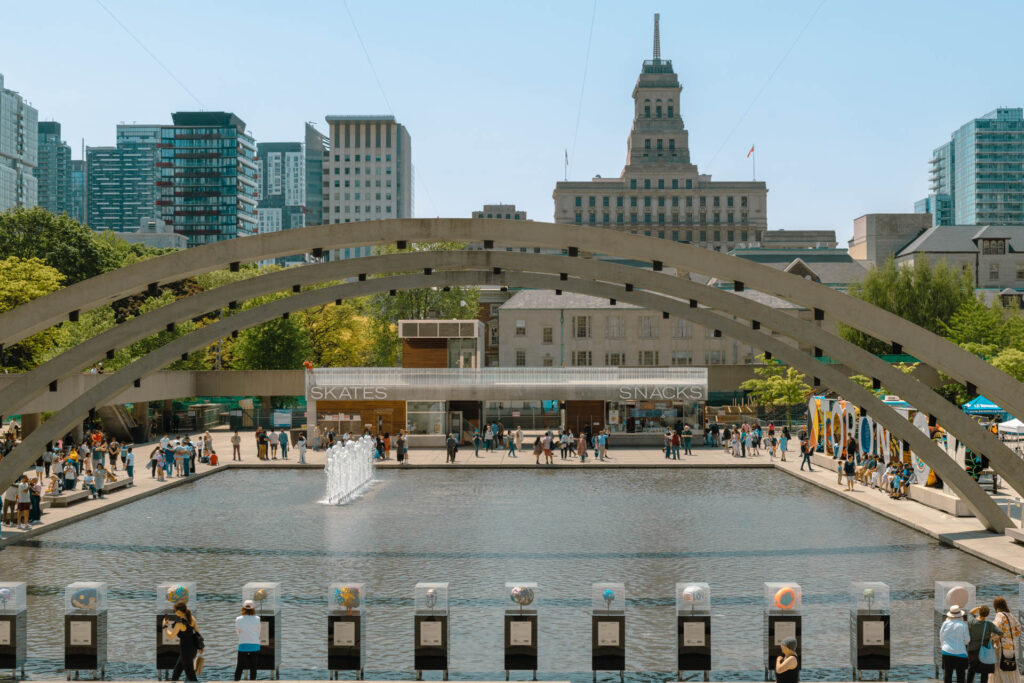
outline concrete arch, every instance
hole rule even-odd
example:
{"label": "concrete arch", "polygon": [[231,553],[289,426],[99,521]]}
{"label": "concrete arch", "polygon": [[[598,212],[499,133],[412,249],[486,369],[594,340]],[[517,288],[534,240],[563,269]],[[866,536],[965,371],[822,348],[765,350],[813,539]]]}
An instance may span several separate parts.
{"label": "concrete arch", "polygon": [[696,272],[724,280],[743,281],[744,285],[824,313],[879,339],[889,340],[927,364],[966,385],[975,386],[1013,415],[1024,416],[1024,385],[948,341],[890,313],[832,289],[772,268],[688,244],[630,234],[612,229],[522,221],[511,231],[506,221],[494,219],[437,219],[405,219],[316,226],[219,242],[160,257],[77,283],[0,315],[0,344],[8,345],[62,321],[72,312],[90,309],[145,289],[150,284],[163,284],[236,263],[244,263],[340,247],[371,246],[398,242],[473,241],[494,241],[517,246],[577,250],[675,266],[681,272]]}
{"label": "concrete arch", "polygon": [[824,383],[856,403],[869,409],[873,418],[908,443],[966,503],[987,528],[1000,533],[1011,523],[994,501],[951,459],[925,435],[868,391],[852,382],[835,368],[820,363],[797,349],[758,330],[703,308],[692,308],[688,302],[642,291],[624,291],[612,284],[575,278],[564,281],[555,276],[511,271],[496,274],[494,270],[411,275],[394,275],[309,291],[247,310],[178,338],[108,377],[73,401],[25,439],[0,465],[0,483],[9,482],[33,462],[37,454],[48,442],[68,430],[93,407],[111,399],[132,382],[163,367],[180,355],[205,346],[237,329],[243,329],[294,311],[343,297],[353,297],[390,290],[446,285],[512,285],[533,288],[557,288],[607,298],[614,298],[689,319],[771,352],[781,360],[806,373],[818,375]]}
{"label": "concrete arch", "polygon": [[949,431],[975,451],[987,454],[994,468],[1015,490],[1024,490],[1024,462],[994,436],[925,385],[899,371],[877,357],[811,323],[803,321],[728,291],[661,273],[614,264],[554,255],[525,254],[512,252],[409,252],[331,262],[267,274],[198,294],[129,321],[87,341],[27,374],[19,376],[0,397],[0,415],[14,413],[17,407],[45,390],[49,383],[99,359],[108,349],[115,349],[164,329],[168,325],[214,310],[233,302],[302,285],[366,275],[436,269],[479,268],[557,274],[612,283],[623,289],[626,285],[680,299],[691,300],[775,331],[793,339],[883,382],[915,407],[935,417]]}

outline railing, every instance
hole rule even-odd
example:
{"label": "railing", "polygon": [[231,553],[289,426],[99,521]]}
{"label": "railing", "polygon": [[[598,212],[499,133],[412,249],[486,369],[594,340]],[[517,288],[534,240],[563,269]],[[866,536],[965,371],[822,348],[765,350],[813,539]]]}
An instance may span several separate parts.
{"label": "railing", "polygon": [[432,386],[520,385],[553,385],[606,383],[625,384],[639,382],[673,384],[707,384],[707,369],[690,367],[646,368],[550,368],[537,367],[533,368],[491,368],[469,369],[450,368],[428,369],[393,368],[332,368],[314,369],[311,383],[316,385]]}

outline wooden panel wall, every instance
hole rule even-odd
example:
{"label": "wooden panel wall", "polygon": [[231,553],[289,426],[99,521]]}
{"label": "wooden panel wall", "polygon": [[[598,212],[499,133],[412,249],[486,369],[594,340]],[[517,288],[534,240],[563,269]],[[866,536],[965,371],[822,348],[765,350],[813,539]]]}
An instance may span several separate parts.
{"label": "wooden panel wall", "polygon": [[427,338],[429,339],[402,339],[402,367],[409,368],[446,368],[448,364],[448,339]]}
{"label": "wooden panel wall", "polygon": [[[601,400],[586,400],[580,401],[572,400],[566,402],[566,417],[567,425],[577,434],[590,424],[592,433],[596,433],[605,427],[605,403]],[[600,423],[595,426],[594,422]]]}
{"label": "wooden panel wall", "polygon": [[371,431],[376,432],[378,421],[378,417],[382,417],[383,431],[393,435],[406,427],[406,401],[317,401],[317,413],[331,413],[358,414],[360,418],[360,424],[372,424]]}

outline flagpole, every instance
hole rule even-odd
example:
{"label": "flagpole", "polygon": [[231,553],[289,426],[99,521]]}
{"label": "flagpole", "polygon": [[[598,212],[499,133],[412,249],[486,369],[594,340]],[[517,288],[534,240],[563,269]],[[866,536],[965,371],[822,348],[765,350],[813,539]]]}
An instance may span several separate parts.
{"label": "flagpole", "polygon": [[752,154],[752,181],[756,181],[756,146],[754,146]]}

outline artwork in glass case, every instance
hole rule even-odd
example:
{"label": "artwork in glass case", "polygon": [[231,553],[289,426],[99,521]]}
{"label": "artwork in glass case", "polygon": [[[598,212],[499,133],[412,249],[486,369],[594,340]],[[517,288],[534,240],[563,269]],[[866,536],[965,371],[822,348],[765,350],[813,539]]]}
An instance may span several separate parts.
{"label": "artwork in glass case", "polygon": [[437,600],[437,594],[435,588],[430,588],[426,590],[424,601],[427,608],[432,609],[436,608]]}
{"label": "artwork in glass case", "polygon": [[13,597],[12,593],[10,589],[5,587],[6,588],[0,588],[0,609],[6,609],[8,603]]}
{"label": "artwork in glass case", "polygon": [[166,595],[166,600],[170,603],[185,602],[187,603],[190,597],[190,593],[187,586],[180,584],[179,584],[168,587]]}
{"label": "artwork in glass case", "polygon": [[510,597],[512,601],[520,606],[520,611],[524,607],[533,603],[534,599],[534,592],[532,588],[527,586],[514,586],[510,592]]}
{"label": "artwork in glass case", "polygon": [[606,604],[608,610],[612,609],[611,608],[611,603],[615,600],[616,596],[615,591],[609,588],[603,591],[602,596]]}
{"label": "artwork in glass case", "polygon": [[359,587],[353,586],[343,586],[341,587],[336,587],[334,593],[334,601],[337,606],[345,608],[350,615],[353,609],[359,607],[361,595]]}

